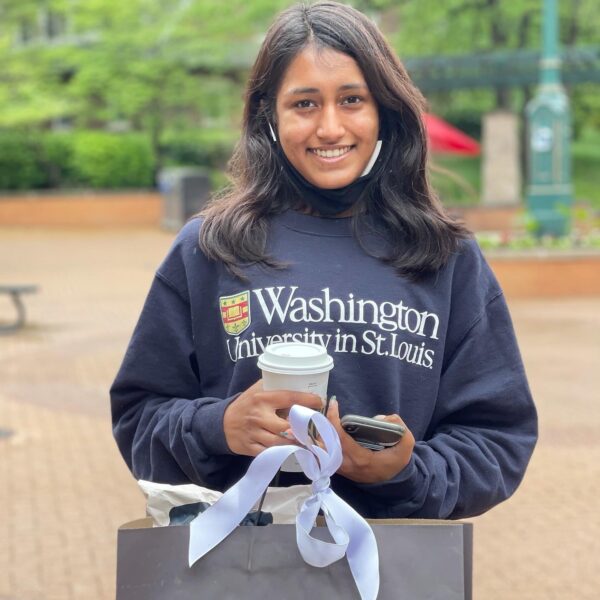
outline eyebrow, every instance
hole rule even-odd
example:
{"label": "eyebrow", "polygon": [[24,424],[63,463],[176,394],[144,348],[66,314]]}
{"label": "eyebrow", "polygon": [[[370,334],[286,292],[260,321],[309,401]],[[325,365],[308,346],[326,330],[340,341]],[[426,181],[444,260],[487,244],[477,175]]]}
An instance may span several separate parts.
{"label": "eyebrow", "polygon": [[[312,94],[316,94],[320,92],[319,88],[309,87],[302,87],[298,88],[294,88],[288,91],[285,95],[295,95]],[[343,85],[339,87],[337,91],[345,91],[359,89],[367,89],[367,86],[365,84],[357,83],[349,83]]]}

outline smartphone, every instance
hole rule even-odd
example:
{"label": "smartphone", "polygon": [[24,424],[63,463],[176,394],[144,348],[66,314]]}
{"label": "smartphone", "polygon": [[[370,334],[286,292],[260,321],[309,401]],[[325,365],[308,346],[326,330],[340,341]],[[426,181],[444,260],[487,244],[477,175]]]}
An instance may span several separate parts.
{"label": "smartphone", "polygon": [[364,447],[376,451],[391,447],[397,444],[405,433],[405,427],[399,424],[386,422],[382,420],[349,414],[342,417],[341,422],[342,428],[358,443]]}

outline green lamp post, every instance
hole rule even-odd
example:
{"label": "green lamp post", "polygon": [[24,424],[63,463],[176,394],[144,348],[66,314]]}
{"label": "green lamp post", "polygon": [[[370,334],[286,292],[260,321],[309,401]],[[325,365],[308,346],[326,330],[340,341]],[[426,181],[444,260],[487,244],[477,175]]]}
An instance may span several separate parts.
{"label": "green lamp post", "polygon": [[536,225],[536,234],[541,235],[563,236],[569,232],[572,197],[570,154],[570,144],[571,134],[569,101],[560,80],[560,67],[561,63],[558,52],[558,20],[556,0],[544,0],[543,27],[543,46],[540,73],[540,84],[537,94],[528,104],[526,108],[527,123],[528,159],[527,208]]}

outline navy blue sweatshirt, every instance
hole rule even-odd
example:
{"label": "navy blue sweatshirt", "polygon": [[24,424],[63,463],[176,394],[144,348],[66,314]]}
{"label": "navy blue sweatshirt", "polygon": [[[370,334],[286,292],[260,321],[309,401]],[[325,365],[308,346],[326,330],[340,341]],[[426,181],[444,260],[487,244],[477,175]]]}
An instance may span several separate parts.
{"label": "navy blue sweatshirt", "polygon": [[[156,275],[111,393],[114,435],[123,456],[135,477],[174,484],[190,482],[223,491],[243,475],[251,459],[231,453],[223,432],[223,412],[233,399],[260,378],[256,359],[269,342],[296,340],[323,344],[335,360],[327,393],[337,395],[341,414],[399,414],[415,435],[416,443],[410,464],[393,479],[378,484],[358,484],[336,474],[331,487],[366,517],[462,518],[481,513],[509,497],[520,483],[537,438],[537,418],[503,293],[474,240],[465,241],[442,270],[415,283],[395,274],[392,267],[366,253],[352,236],[350,219],[324,219],[290,211],[271,219],[267,252],[288,266],[280,271],[256,265],[243,267],[247,282],[231,275],[221,263],[208,260],[197,245],[201,221],[195,218],[182,229]],[[373,234],[367,241],[369,248],[385,250],[385,242]]]}

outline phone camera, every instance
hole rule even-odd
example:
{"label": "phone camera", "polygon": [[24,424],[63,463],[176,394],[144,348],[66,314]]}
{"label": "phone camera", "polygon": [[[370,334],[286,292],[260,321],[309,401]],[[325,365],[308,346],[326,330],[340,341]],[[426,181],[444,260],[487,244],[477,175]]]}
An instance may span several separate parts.
{"label": "phone camera", "polygon": [[350,425],[345,428],[348,433],[353,433],[357,431],[357,427],[353,425]]}

